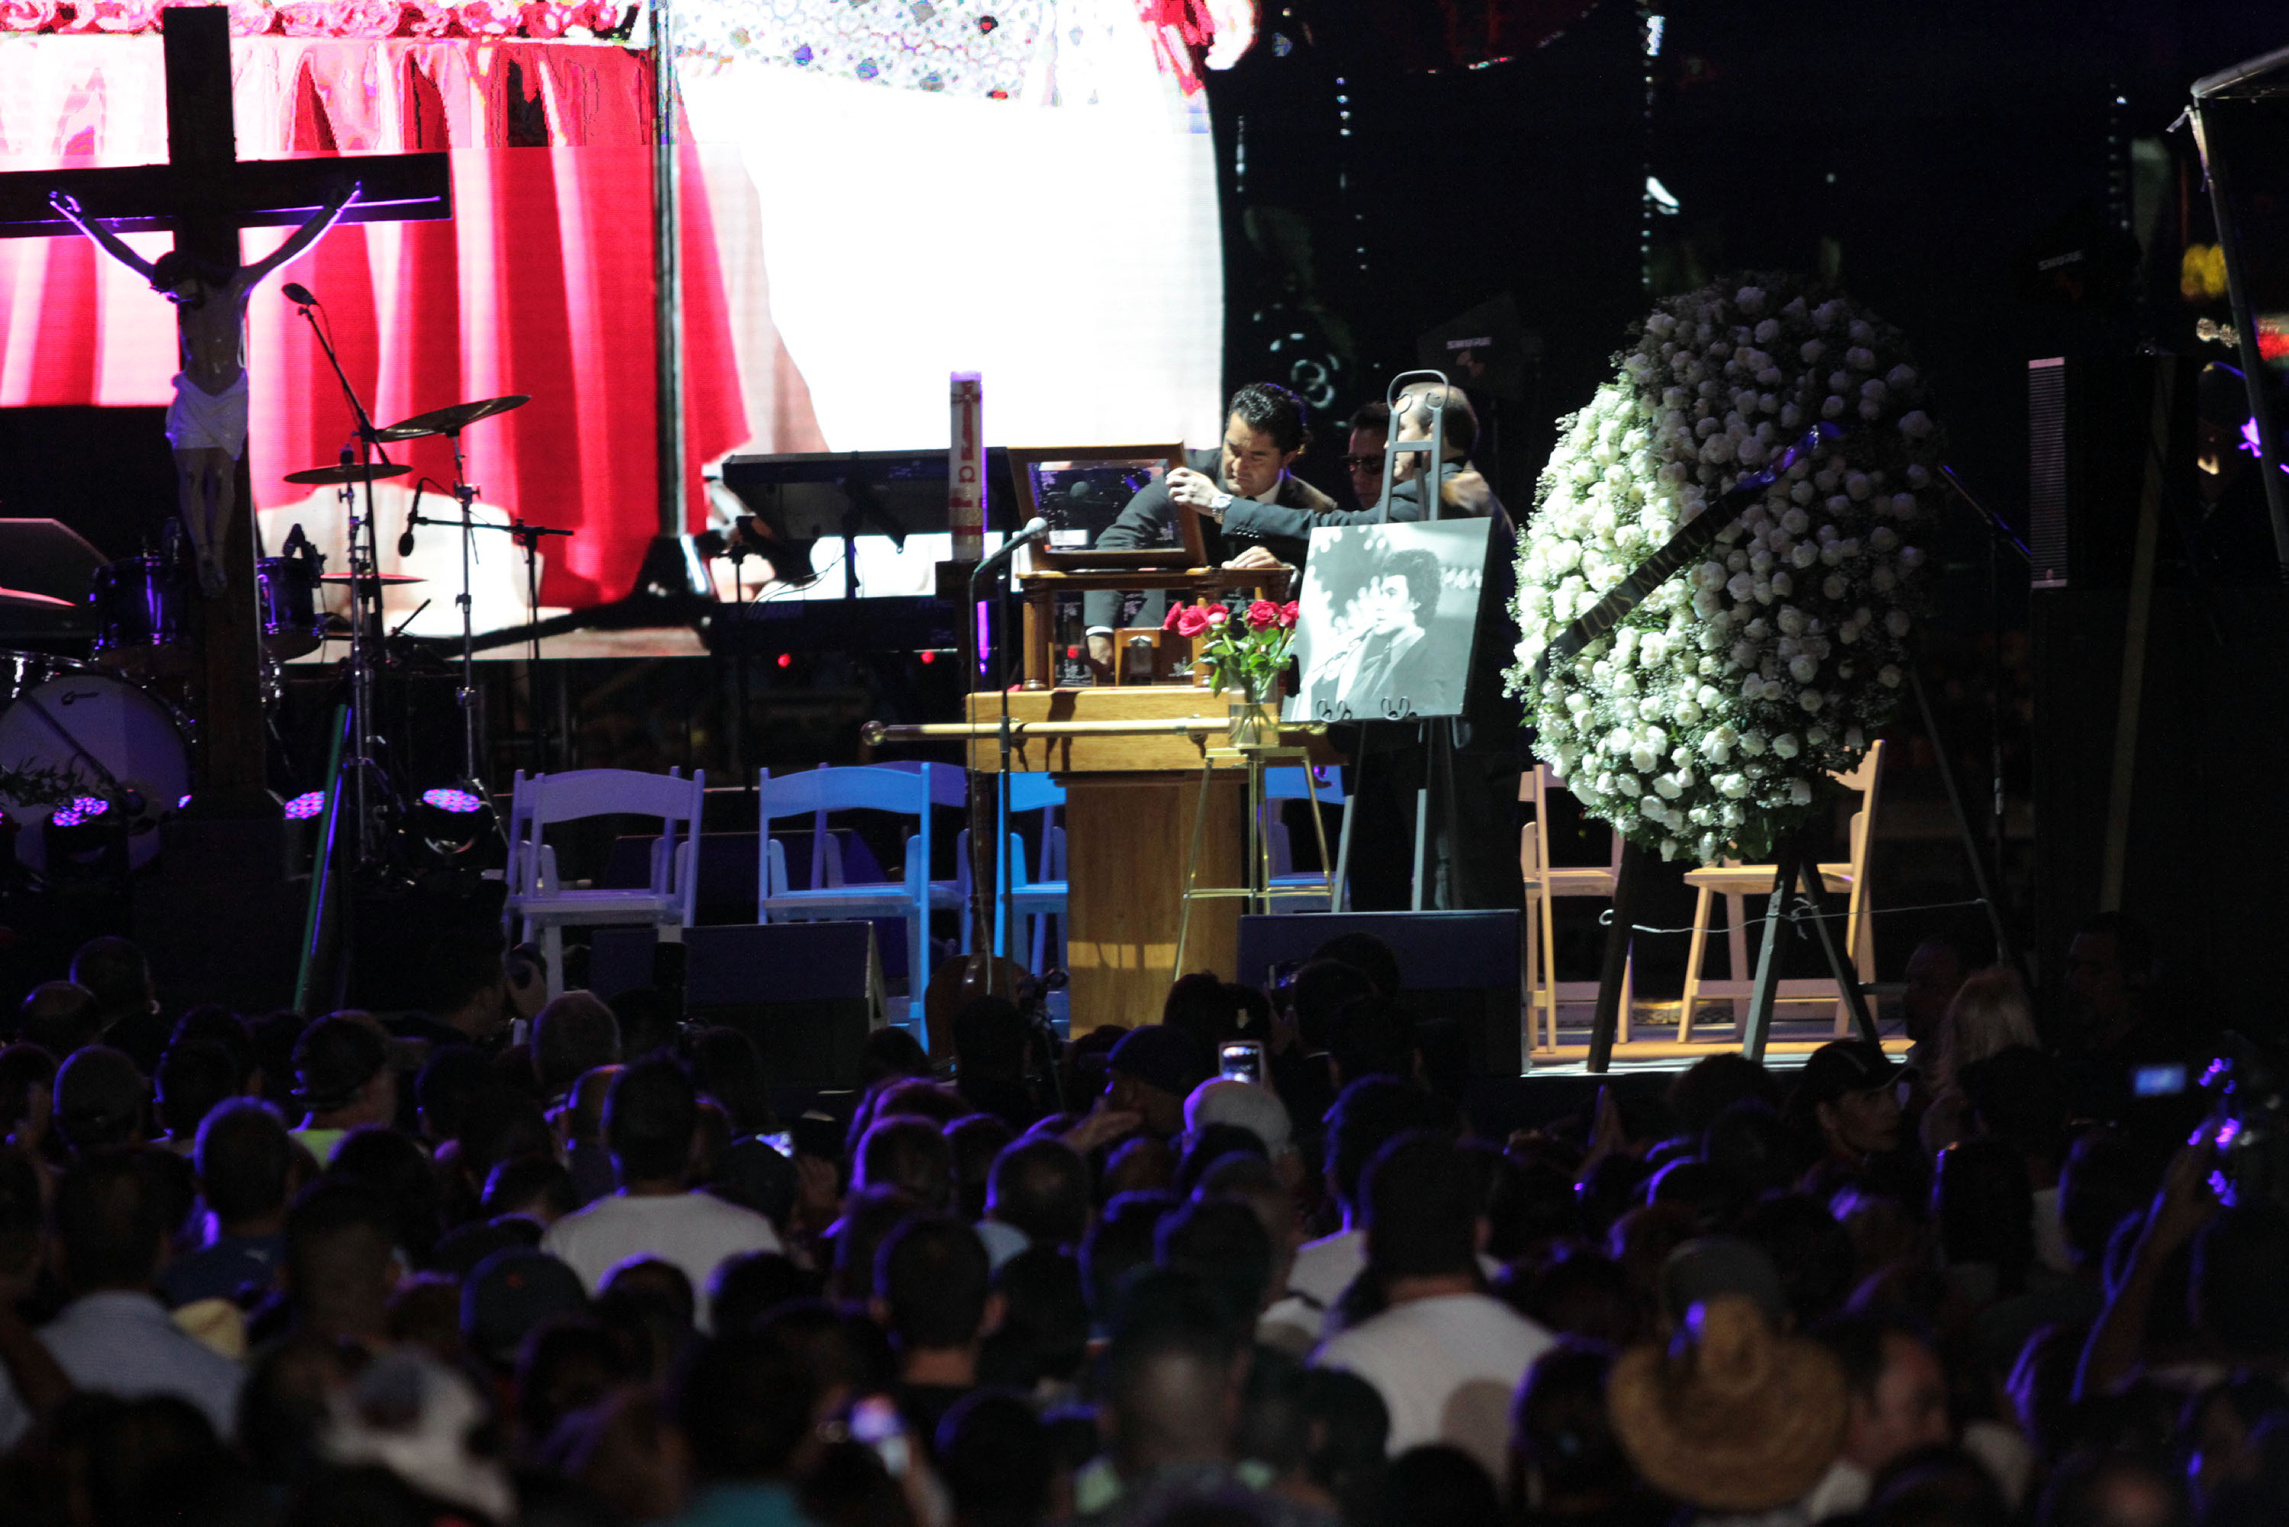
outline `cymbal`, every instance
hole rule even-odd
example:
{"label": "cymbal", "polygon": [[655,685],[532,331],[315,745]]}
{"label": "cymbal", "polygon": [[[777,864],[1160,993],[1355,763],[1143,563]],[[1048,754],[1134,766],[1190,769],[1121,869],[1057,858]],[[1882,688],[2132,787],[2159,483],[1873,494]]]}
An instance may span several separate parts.
{"label": "cymbal", "polygon": [[319,583],[343,585],[356,581],[370,586],[375,584],[393,586],[414,584],[427,581],[419,576],[399,574],[380,574],[361,577],[351,574],[323,574],[318,578]]}
{"label": "cymbal", "polygon": [[338,485],[362,482],[369,477],[378,480],[407,474],[412,470],[407,464],[375,463],[369,466],[339,465],[310,469],[288,474],[284,480],[290,483],[306,485]]}
{"label": "cymbal", "polygon": [[454,405],[411,417],[378,431],[377,438],[387,443],[456,432],[475,422],[522,406],[530,400],[529,395],[508,395]]}
{"label": "cymbal", "polygon": [[0,586],[0,608],[44,609],[75,609],[72,601],[27,590],[21,590]]}

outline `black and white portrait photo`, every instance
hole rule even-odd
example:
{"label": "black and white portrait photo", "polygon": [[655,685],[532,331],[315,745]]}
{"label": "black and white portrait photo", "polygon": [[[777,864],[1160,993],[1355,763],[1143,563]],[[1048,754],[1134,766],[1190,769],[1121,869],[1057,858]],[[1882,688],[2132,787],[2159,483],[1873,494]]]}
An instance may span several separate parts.
{"label": "black and white portrait photo", "polygon": [[1344,527],[1314,530],[1299,607],[1297,646],[1300,680],[1284,711],[1287,720],[1377,720],[1453,716],[1461,710],[1485,572],[1489,524],[1484,518]]}

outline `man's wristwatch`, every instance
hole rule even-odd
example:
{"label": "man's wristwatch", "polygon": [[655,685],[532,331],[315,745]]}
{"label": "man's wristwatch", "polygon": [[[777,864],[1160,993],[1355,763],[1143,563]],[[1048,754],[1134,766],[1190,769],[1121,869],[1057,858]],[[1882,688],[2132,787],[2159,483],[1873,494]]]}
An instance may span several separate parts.
{"label": "man's wristwatch", "polygon": [[1220,520],[1234,500],[1234,495],[1228,492],[1219,491],[1212,497],[1208,512]]}

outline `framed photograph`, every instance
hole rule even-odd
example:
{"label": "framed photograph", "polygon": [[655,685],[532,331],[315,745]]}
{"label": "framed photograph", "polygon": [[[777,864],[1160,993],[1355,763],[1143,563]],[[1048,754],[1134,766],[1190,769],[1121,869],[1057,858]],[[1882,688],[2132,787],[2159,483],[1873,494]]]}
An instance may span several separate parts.
{"label": "framed photograph", "polygon": [[1283,719],[1291,721],[1354,721],[1428,719],[1461,714],[1484,586],[1492,522],[1481,517],[1324,528],[1313,531],[1299,607],[1296,647],[1300,672],[1296,690],[1284,704]]}

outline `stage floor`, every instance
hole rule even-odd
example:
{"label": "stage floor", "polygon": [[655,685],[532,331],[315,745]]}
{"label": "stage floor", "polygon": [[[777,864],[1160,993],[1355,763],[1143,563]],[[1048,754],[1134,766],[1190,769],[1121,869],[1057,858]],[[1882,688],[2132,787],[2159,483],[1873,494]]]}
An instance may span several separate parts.
{"label": "stage floor", "polygon": [[[1676,1039],[1676,1003],[1639,1003],[1634,1010],[1631,1039],[1614,1044],[1611,1073],[1675,1073],[1710,1055],[1738,1052],[1739,1045],[1728,1016],[1714,1005],[1703,1009],[1691,1041]],[[1799,1070],[1813,1051],[1837,1038],[1831,1004],[1784,1003],[1774,1017],[1763,1063],[1775,1073]],[[1528,1076],[1587,1075],[1591,1006],[1564,1002],[1559,1009],[1558,1045],[1536,1044],[1528,1057]],[[1882,1025],[1881,1039],[1886,1053],[1896,1060],[1905,1055],[1911,1040],[1895,1025]]]}

